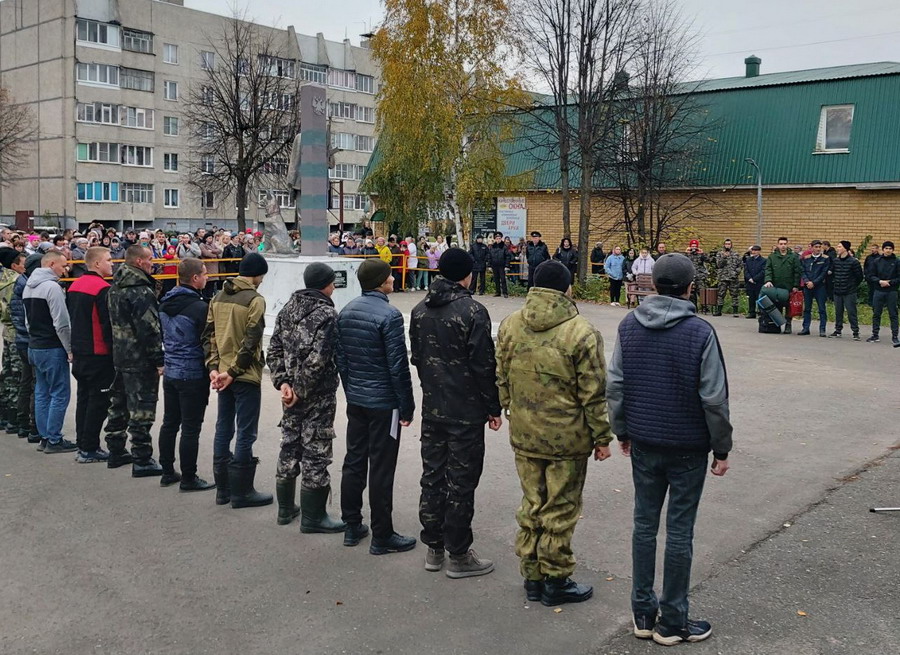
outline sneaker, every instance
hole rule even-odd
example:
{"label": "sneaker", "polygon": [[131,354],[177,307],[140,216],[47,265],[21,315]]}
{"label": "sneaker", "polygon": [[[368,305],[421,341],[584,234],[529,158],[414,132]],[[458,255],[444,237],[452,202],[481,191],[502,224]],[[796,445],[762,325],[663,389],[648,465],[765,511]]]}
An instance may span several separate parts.
{"label": "sneaker", "polygon": [[651,639],[657,622],[657,615],[641,615],[633,614],[633,632],[634,636],[640,639]]}
{"label": "sneaker", "polygon": [[878,335],[872,335],[865,341],[868,343],[876,343],[880,341],[880,339]]}
{"label": "sneaker", "polygon": [[[819,333],[819,337],[822,338],[827,338],[827,335],[825,330],[821,330]],[[838,336],[840,336],[839,334]]]}
{"label": "sneaker", "polygon": [[173,471],[171,472],[164,472],[160,478],[160,486],[167,487],[175,484],[181,482],[182,478],[181,474]]}
{"label": "sneaker", "polygon": [[541,598],[541,603],[546,606],[554,606],[567,603],[574,603],[583,602],[591,598],[593,593],[593,588],[589,585],[580,584],[569,578],[554,578],[548,577],[544,583]]}
{"label": "sneaker", "polygon": [[658,624],[652,635],[653,640],[659,644],[668,646],[675,645],[682,642],[698,642],[707,639],[711,634],[711,625],[705,621],[688,620],[687,625],[683,628],[674,629]]}
{"label": "sneaker", "polygon": [[857,342],[861,340],[860,337],[861,336],[857,333],[854,333],[852,336],[852,340]]}
{"label": "sneaker", "polygon": [[488,574],[494,570],[494,564],[491,560],[479,558],[474,550],[470,549],[463,555],[450,555],[450,561],[446,573],[447,578],[458,579],[483,575]]}
{"label": "sneaker", "polygon": [[185,492],[203,491],[205,490],[216,489],[216,484],[208,482],[196,476],[186,480],[183,478],[179,486],[180,491]]}
{"label": "sneaker", "polygon": [[347,527],[345,529],[343,544],[344,546],[353,547],[358,545],[361,539],[366,537],[369,533],[369,528],[365,524],[359,523],[347,523]]}
{"label": "sneaker", "polygon": [[798,336],[805,336],[810,335],[810,333],[809,329],[805,329],[804,327],[798,334]]}
{"label": "sneaker", "polygon": [[48,443],[48,439],[40,438],[36,450],[40,452],[44,452],[46,447]]}
{"label": "sneaker", "polygon": [[88,463],[103,462],[108,460],[109,454],[105,451],[98,448],[98,449],[91,451],[78,450],[76,457],[76,463]]}
{"label": "sneaker", "polygon": [[836,330],[833,332],[832,332],[830,336],[834,338],[841,338],[842,336],[841,332]]}
{"label": "sneaker", "polygon": [[27,436],[27,443],[32,444],[39,444],[42,440],[39,434],[33,433],[29,433]]}
{"label": "sneaker", "polygon": [[429,547],[426,554],[425,561],[425,570],[431,572],[437,572],[441,570],[444,564],[445,558],[445,551],[443,548],[437,549]]}
{"label": "sneaker", "polygon": [[413,549],[417,542],[416,538],[403,536],[395,532],[388,537],[380,539],[373,537],[369,550],[369,553],[373,555],[381,555],[393,553],[405,552]]}
{"label": "sneaker", "polygon": [[43,450],[44,454],[53,454],[58,453],[73,452],[78,450],[75,444],[62,437],[56,444],[47,442]]}
{"label": "sneaker", "polygon": [[900,338],[896,337],[892,337],[892,345],[895,349],[896,348],[900,347]]}
{"label": "sneaker", "polygon": [[524,579],[524,587],[526,594],[526,599],[529,601],[540,601],[543,590],[543,580],[534,580]]}

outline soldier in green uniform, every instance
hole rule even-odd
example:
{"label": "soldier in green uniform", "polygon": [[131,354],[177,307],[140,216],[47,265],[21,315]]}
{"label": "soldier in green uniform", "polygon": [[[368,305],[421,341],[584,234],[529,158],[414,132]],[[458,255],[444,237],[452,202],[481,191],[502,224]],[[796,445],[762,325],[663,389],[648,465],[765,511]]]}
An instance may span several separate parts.
{"label": "soldier in green uniform", "polygon": [[0,423],[9,434],[18,434],[22,428],[17,424],[18,418],[18,401],[20,381],[22,369],[22,361],[15,345],[16,334],[10,309],[15,284],[20,275],[24,273],[24,263],[25,255],[12,248],[1,248],[0,253],[0,263],[3,267],[0,273],[0,320],[5,328],[3,334],[3,356],[2,373],[0,373]]}
{"label": "soldier in green uniform", "polygon": [[689,247],[686,254],[694,266],[695,271],[695,275],[691,300],[699,308],[703,309],[703,291],[707,288],[708,272],[706,265],[708,258],[701,248],[698,240],[694,239],[689,242]]}
{"label": "soldier in green uniform", "polygon": [[732,305],[732,315],[738,318],[741,276],[743,268],[743,261],[741,255],[733,250],[733,245],[731,239],[725,239],[723,246],[723,250],[716,254],[716,263],[718,274],[718,300],[715,315],[721,315],[726,294],[730,292]]}
{"label": "soldier in green uniform", "polygon": [[570,542],[580,514],[588,459],[592,452],[597,460],[608,459],[611,435],[606,402],[606,371],[601,334],[580,314],[571,296],[571,274],[559,261],[549,261],[538,266],[524,307],[504,320],[499,329],[497,352],[497,376],[501,406],[509,412],[510,438],[523,493],[522,504],[516,515],[520,527],[515,544],[527,597],[549,606],[586,600],[592,596],[592,588],[569,579],[576,565]]}

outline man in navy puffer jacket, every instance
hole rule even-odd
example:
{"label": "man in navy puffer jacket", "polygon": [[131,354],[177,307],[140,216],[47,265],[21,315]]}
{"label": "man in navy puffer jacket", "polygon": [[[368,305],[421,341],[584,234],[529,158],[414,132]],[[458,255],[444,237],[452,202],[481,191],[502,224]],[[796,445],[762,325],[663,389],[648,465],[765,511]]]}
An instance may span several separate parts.
{"label": "man in navy puffer jacket", "polygon": [[369,498],[373,537],[369,552],[375,555],[412,550],[417,540],[394,533],[391,515],[394,477],[399,448],[400,426],[410,426],[415,408],[407,354],[403,316],[389,304],[387,296],[394,289],[390,265],[375,257],[363,262],[357,273],[363,293],[340,312],[337,324],[337,364],[347,400],[347,451],[342,470],[341,496],[342,518],[347,524],[343,545],[356,546],[369,530],[362,522],[362,495],[366,485],[366,473],[369,468]]}
{"label": "man in navy puffer jacket", "polygon": [[[181,491],[201,491],[216,487],[196,476],[199,439],[210,391],[210,384],[206,369],[201,338],[207,320],[208,308],[200,293],[207,283],[207,269],[201,258],[185,258],[178,265],[179,285],[163,296],[159,312],[162,326],[165,363],[163,384],[164,402],[164,414],[159,436],[160,464],[164,470],[160,482],[161,486],[168,486],[179,482]],[[181,431],[179,450],[181,474],[175,473],[175,442],[179,427]]]}

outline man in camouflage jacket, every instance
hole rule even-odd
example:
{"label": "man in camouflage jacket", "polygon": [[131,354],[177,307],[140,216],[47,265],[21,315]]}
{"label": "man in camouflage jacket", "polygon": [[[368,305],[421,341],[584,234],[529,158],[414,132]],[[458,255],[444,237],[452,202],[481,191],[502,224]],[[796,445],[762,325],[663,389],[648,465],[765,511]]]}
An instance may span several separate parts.
{"label": "man in camouflage jacket", "polygon": [[686,253],[695,269],[695,277],[691,299],[698,307],[702,307],[703,291],[706,289],[708,281],[708,270],[706,266],[708,258],[701,248],[698,240],[694,239],[689,242],[689,247]]}
{"label": "man in camouflage jacket", "polygon": [[[124,263],[115,274],[107,296],[110,323],[112,327],[113,361],[117,375],[110,392],[110,402],[106,427],[106,440],[109,451],[108,468],[117,468],[132,462],[132,477],[162,476],[163,468],[152,458],[153,450],[150,430],[155,420],[160,376],[163,372],[164,360],[161,325],[159,316],[155,282],[150,274],[153,266],[151,249],[135,244],[126,250]],[[126,429],[131,437],[131,453],[126,452]]]}
{"label": "man in camouflage jacket", "polygon": [[459,248],[451,248],[442,254],[439,264],[440,276],[431,284],[428,296],[412,310],[409,330],[412,364],[417,367],[423,394],[423,412],[421,446],[423,465],[419,513],[422,526],[421,539],[428,547],[425,563],[426,570],[436,572],[443,567],[445,549],[451,555],[446,574],[449,578],[462,578],[487,574],[493,570],[493,562],[478,557],[471,549],[473,538],[471,524],[474,513],[474,495],[481,476],[485,451],[484,426],[487,421],[494,431],[501,426],[499,397],[496,385],[495,358],[490,316],[485,308],[471,297],[472,259]]}
{"label": "man in camouflage jacket", "polygon": [[0,251],[0,263],[2,267],[0,274],[0,322],[3,326],[3,340],[2,373],[0,373],[0,427],[5,427],[6,432],[19,435],[21,428],[18,424],[18,401],[20,382],[22,371],[22,362],[15,344],[16,331],[13,322],[11,308],[14,288],[17,280],[24,272],[24,263],[25,255],[12,248],[3,247]]}
{"label": "man in camouflage jacket", "polygon": [[304,272],[305,289],[296,291],[278,314],[267,354],[272,383],[281,393],[284,407],[281,425],[283,437],[276,472],[276,493],[279,505],[277,522],[282,525],[290,523],[300,511],[294,504],[297,477],[302,474],[301,495],[301,533],[332,533],[344,531],[346,524],[327,515],[326,504],[331,489],[328,468],[333,459],[334,422],[336,410],[336,393],[339,381],[335,355],[337,314],[331,297],[334,291],[335,272],[327,264],[318,262],[307,266]]}
{"label": "man in camouflage jacket", "polygon": [[593,594],[590,586],[578,584],[569,578],[576,565],[570,542],[580,514],[588,458],[607,460],[612,436],[607,413],[605,364],[601,334],[579,313],[570,293],[571,274],[559,261],[551,261],[540,265],[535,273],[535,287],[530,290],[523,308],[509,316],[500,326],[497,351],[497,369],[501,406],[509,412],[510,436],[524,497],[516,516],[520,527],[515,544],[528,598],[549,605],[587,600]]}
{"label": "man in camouflage jacket", "polygon": [[734,317],[738,317],[738,312],[743,262],[741,255],[733,250],[733,245],[731,239],[725,239],[723,246],[723,250],[716,254],[716,263],[718,274],[718,290],[716,315],[721,315],[726,294],[730,292],[732,305],[732,313]]}

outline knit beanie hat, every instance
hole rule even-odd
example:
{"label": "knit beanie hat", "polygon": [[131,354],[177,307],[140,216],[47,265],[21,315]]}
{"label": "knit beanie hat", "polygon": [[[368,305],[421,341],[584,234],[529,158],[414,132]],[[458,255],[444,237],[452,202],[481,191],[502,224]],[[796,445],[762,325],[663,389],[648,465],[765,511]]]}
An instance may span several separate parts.
{"label": "knit beanie hat", "polygon": [[25,272],[26,276],[30,276],[33,272],[35,270],[41,266],[43,255],[39,253],[36,253],[31,255],[26,258],[25,267]]}
{"label": "knit beanie hat", "polygon": [[382,285],[391,274],[391,268],[389,264],[378,258],[373,257],[365,260],[360,266],[357,272],[357,277],[363,291],[370,291],[376,289]]}
{"label": "knit beanie hat", "polygon": [[306,267],[303,275],[305,287],[309,289],[321,290],[329,286],[335,280],[336,275],[333,269],[323,262],[315,262]]}
{"label": "knit beanie hat", "polygon": [[542,263],[535,269],[534,280],[534,286],[552,289],[565,293],[570,288],[572,281],[572,276],[567,267],[557,260],[549,260]]}
{"label": "knit beanie hat", "polygon": [[472,257],[465,251],[459,248],[451,248],[444,252],[440,257],[438,267],[441,275],[445,278],[453,282],[458,282],[466,278],[473,271],[473,264]]}
{"label": "knit beanie hat", "polygon": [[8,247],[2,247],[0,250],[0,264],[5,268],[10,268],[13,263],[20,253],[16,249]]}
{"label": "knit beanie hat", "polygon": [[264,257],[258,253],[247,253],[241,261],[239,267],[239,276],[252,278],[257,276],[264,275],[268,272],[268,264]]}
{"label": "knit beanie hat", "polygon": [[892,249],[894,248],[894,243],[891,241],[884,241],[882,245],[882,248],[888,247]]}
{"label": "knit beanie hat", "polygon": [[839,242],[845,250],[850,251],[851,249],[851,242],[846,240],[843,240]]}
{"label": "knit beanie hat", "polygon": [[[693,264],[687,256],[679,253],[668,253],[659,258],[653,268],[652,275],[652,281],[658,292],[663,293],[669,290],[685,289],[693,282],[696,272]],[[661,292],[660,287],[664,288]]]}

